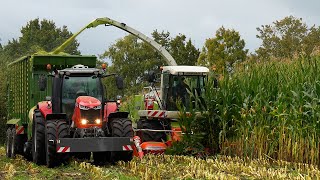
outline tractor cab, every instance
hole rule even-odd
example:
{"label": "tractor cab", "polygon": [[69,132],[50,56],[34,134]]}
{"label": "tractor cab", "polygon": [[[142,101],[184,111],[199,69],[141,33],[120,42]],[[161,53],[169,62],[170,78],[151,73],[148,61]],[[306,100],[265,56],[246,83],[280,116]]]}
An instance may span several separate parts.
{"label": "tractor cab", "polygon": [[[105,98],[104,93],[105,95],[104,89],[102,83],[102,78],[106,77],[101,69],[93,68],[89,68],[88,66],[80,65],[75,65],[75,66],[61,70],[55,72],[55,75],[53,75],[52,98],[52,112],[55,113],[65,114],[68,121],[71,122],[71,128],[79,128],[79,129],[96,127],[101,128],[104,121],[105,121],[104,116]],[[121,83],[117,83],[119,88],[121,88]]]}

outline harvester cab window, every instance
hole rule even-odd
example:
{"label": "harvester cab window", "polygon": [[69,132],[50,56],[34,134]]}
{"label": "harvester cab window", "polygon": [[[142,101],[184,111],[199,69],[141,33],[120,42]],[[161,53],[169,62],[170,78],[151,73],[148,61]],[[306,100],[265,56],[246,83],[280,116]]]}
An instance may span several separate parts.
{"label": "harvester cab window", "polygon": [[86,77],[83,77],[71,76],[67,78],[64,78],[63,82],[62,95],[62,112],[66,113],[69,119],[70,118],[71,120],[75,105],[75,100],[80,96],[89,96],[94,97],[101,101],[102,103],[102,98],[103,92],[101,83],[99,78],[94,78],[90,76]]}
{"label": "harvester cab window", "polygon": [[169,81],[169,85],[168,98],[168,106],[169,110],[177,110],[176,103],[177,101],[181,101],[182,105],[188,109],[190,107],[190,103],[194,104],[193,105],[193,108],[198,108],[196,103],[194,102],[197,101],[203,101],[204,87],[205,76],[193,75],[172,75]]}

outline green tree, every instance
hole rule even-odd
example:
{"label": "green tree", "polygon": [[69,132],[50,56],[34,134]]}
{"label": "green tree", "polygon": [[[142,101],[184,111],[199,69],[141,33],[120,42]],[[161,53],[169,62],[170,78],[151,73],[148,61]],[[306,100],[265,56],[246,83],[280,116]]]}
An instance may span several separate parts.
{"label": "green tree", "polygon": [[[143,82],[144,72],[152,70],[158,72],[159,72],[159,67],[162,66],[167,65],[159,53],[158,53],[148,44],[140,40],[136,37],[132,35],[128,35],[123,38],[118,40],[115,44],[111,45],[107,51],[100,58],[106,58],[111,60],[112,64],[108,69],[109,72],[120,74],[125,79],[126,89],[126,94],[130,95],[139,92],[145,84],[141,83]],[[170,38],[170,33],[162,31],[161,33],[155,30],[152,34],[153,39],[167,49],[172,55],[179,65],[195,65],[199,52],[194,46],[191,42],[191,40],[187,41],[185,35],[180,34],[174,38]],[[114,83],[110,81],[107,84],[108,88],[114,88]],[[111,94],[111,97],[114,97],[114,94]]]}
{"label": "green tree", "polygon": [[[115,44],[111,45],[107,51],[100,57],[107,58],[111,59],[112,65],[107,69],[111,73],[115,73],[120,75],[124,78],[126,86],[126,92],[130,94],[133,92],[137,92],[140,88],[141,83],[141,79],[146,69],[151,69],[149,70],[155,69],[157,64],[161,64],[154,55],[154,53],[150,47],[146,45],[141,41],[132,35],[128,35],[123,38],[118,40]],[[113,81],[108,87],[110,88],[114,87]]]}
{"label": "green tree", "polygon": [[302,44],[302,47],[303,51],[308,57],[314,55],[320,55],[319,53],[320,49],[320,26],[318,27],[313,26],[313,27],[310,28],[309,31],[308,35],[304,38],[304,40]]}
{"label": "green tree", "polygon": [[279,59],[288,58],[292,59],[294,56],[301,55],[306,56],[310,56],[314,49],[320,45],[320,30],[314,26],[310,28],[303,22],[302,18],[297,18],[292,16],[288,16],[281,20],[273,22],[271,25],[263,25],[257,28],[258,33],[257,38],[262,39],[262,45],[258,48],[256,52],[259,58],[262,59],[278,58]]}
{"label": "green tree", "polygon": [[[14,59],[24,55],[31,54],[41,50],[48,52],[52,51],[55,48],[62,44],[65,40],[69,38],[72,34],[67,28],[67,26],[63,26],[62,28],[56,26],[54,22],[49,20],[44,19],[40,21],[38,18],[28,22],[26,26],[22,27],[21,32],[22,36],[16,39],[9,40],[8,44],[4,48],[6,52],[10,56]],[[71,54],[80,54],[80,51],[78,49],[79,43],[75,40],[66,50],[65,52]]]}
{"label": "green tree", "polygon": [[220,73],[226,70],[231,71],[235,62],[241,62],[245,60],[247,55],[248,51],[245,47],[245,42],[240,36],[239,32],[232,29],[226,29],[222,27],[217,30],[214,38],[207,39],[198,59],[198,64],[212,68],[214,67],[218,73]]}
{"label": "green tree", "polygon": [[192,43],[191,39],[187,39],[185,35],[183,34],[179,34],[175,37],[174,38],[170,37],[170,33],[168,32],[164,32],[163,30],[160,34],[156,29],[154,32],[153,30],[152,36],[156,42],[157,42],[165,48],[173,57],[179,66],[180,65],[195,65],[199,56],[200,52]]}
{"label": "green tree", "polygon": [[175,59],[178,65],[195,65],[199,56],[200,52],[192,43],[190,38],[187,42],[186,37],[186,36],[182,34],[180,34],[175,37],[176,38],[171,39],[170,44],[170,50],[169,50],[171,54]]}
{"label": "green tree", "polygon": [[7,96],[7,92],[6,79],[7,75],[6,71],[7,69],[6,63],[7,64],[9,58],[7,56],[4,52],[2,48],[0,48],[0,63],[2,64],[0,67],[0,79],[2,79],[2,81],[0,81],[0,144],[4,143],[5,138],[6,126],[5,124],[7,119],[6,118],[7,111],[6,104]]}

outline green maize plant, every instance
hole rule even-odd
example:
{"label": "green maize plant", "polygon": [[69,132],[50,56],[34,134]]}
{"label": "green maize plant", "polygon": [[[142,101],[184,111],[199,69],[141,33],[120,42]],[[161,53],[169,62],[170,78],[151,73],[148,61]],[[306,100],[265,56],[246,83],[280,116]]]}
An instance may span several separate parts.
{"label": "green maize plant", "polygon": [[260,62],[248,62],[240,64],[236,67],[235,74],[221,76],[218,89],[208,85],[206,94],[207,108],[209,113],[208,122],[214,121],[214,127],[208,126],[206,132],[215,132],[211,138],[211,144],[218,143],[221,154],[253,158],[269,158],[281,160],[319,165],[320,161],[319,156],[320,114],[320,70],[318,67],[320,64],[320,58],[305,59],[303,58],[293,60]]}

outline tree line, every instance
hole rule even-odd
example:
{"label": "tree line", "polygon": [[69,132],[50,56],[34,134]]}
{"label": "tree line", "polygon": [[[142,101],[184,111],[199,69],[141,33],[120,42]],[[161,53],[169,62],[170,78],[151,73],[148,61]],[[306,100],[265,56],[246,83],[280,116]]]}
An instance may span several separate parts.
{"label": "tree line", "polygon": [[[283,60],[292,59],[297,56],[302,56],[307,58],[319,54],[320,50],[320,27],[315,25],[309,26],[300,18],[289,16],[270,24],[257,27],[257,33],[256,37],[261,40],[261,45],[253,52],[249,53],[245,41],[237,30],[233,29],[228,29],[222,26],[206,40],[202,48],[198,49],[194,44],[191,38],[183,34],[173,36],[167,31],[162,31],[154,30],[151,35],[153,39],[167,49],[179,65],[200,65],[205,66],[219,74],[232,72],[236,64],[246,61],[252,61],[256,62],[274,60]],[[107,69],[108,73],[119,73],[125,80],[126,88],[124,94],[128,95],[138,93],[145,85],[143,79],[145,71],[150,70],[157,71],[160,66],[167,65],[160,55],[147,44],[131,34],[119,39],[108,47],[99,57],[100,63],[107,59],[111,61]],[[53,21],[45,19],[41,20],[38,18],[28,22],[20,30],[21,36],[17,38],[13,38],[4,44],[0,44],[0,78],[5,80],[6,74],[6,64],[22,56],[41,51],[45,51],[49,52],[61,44],[72,35],[67,26],[57,27]],[[0,81],[0,115],[3,128],[6,121],[6,85],[5,81]],[[71,54],[81,54],[78,41],[74,41],[64,52]],[[112,89],[114,88],[112,80],[105,80],[105,84]],[[109,93],[111,99],[115,94]]]}

